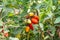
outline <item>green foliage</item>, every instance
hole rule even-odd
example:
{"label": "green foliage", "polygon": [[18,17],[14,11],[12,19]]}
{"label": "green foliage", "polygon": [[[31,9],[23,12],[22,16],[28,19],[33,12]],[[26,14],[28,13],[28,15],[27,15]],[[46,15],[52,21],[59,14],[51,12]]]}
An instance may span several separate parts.
{"label": "green foliage", "polygon": [[56,19],[54,23],[56,23],[54,24],[60,23],[60,19],[59,21],[60,17],[59,17],[57,18]]}

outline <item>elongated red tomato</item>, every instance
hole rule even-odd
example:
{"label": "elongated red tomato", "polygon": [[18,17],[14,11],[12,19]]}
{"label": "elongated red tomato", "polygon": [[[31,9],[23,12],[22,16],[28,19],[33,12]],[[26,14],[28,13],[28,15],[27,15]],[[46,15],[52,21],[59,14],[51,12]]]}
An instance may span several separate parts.
{"label": "elongated red tomato", "polygon": [[32,23],[30,24],[29,25],[30,29],[33,30],[34,30]]}
{"label": "elongated red tomato", "polygon": [[34,18],[32,18],[31,21],[33,24],[38,24],[38,20]]}
{"label": "elongated red tomato", "polygon": [[39,19],[40,18],[36,15],[35,14],[33,18],[37,19],[38,21]]}

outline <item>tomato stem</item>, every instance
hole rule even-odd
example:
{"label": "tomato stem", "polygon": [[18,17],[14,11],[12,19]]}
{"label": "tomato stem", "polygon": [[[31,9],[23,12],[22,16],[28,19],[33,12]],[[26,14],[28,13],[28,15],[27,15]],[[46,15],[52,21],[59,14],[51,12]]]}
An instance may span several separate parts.
{"label": "tomato stem", "polygon": [[[43,32],[40,27],[40,23],[39,25],[40,21],[39,20],[38,25],[38,29],[39,35],[39,40],[43,40],[45,38],[41,37],[40,36],[42,36],[42,32]],[[40,12],[38,8],[36,11],[37,13],[38,18],[39,16],[39,14]]]}
{"label": "tomato stem", "polygon": [[29,40],[29,33],[27,33],[27,40]]}

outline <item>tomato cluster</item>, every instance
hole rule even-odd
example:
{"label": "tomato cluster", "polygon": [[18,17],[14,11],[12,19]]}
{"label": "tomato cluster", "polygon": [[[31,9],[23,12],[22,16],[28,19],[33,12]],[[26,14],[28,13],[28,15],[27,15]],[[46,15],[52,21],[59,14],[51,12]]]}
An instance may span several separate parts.
{"label": "tomato cluster", "polygon": [[4,37],[8,37],[9,36],[8,31],[7,33],[4,29],[4,26],[2,26],[2,28],[1,32],[2,32]]}
{"label": "tomato cluster", "polygon": [[27,21],[25,22],[29,24],[27,26],[29,27],[26,27],[26,32],[29,32],[30,28],[32,30],[34,30],[33,25],[34,24],[38,24],[39,20],[39,17],[32,12],[30,12],[26,17]]}

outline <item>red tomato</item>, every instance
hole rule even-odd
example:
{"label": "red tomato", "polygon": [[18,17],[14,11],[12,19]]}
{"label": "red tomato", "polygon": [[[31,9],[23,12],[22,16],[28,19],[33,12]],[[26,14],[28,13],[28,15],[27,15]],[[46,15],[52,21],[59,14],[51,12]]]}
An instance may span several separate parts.
{"label": "red tomato", "polygon": [[32,18],[31,21],[33,24],[38,24],[38,20],[34,18]]}
{"label": "red tomato", "polygon": [[36,15],[35,14],[33,18],[37,19],[38,21],[39,19],[40,18]]}
{"label": "red tomato", "polygon": [[4,36],[7,37],[8,37],[8,33],[4,33]]}
{"label": "red tomato", "polygon": [[0,31],[3,33],[4,33],[4,30]]}
{"label": "red tomato", "polygon": [[32,23],[30,24],[29,25],[30,29],[33,30],[34,30]]}

